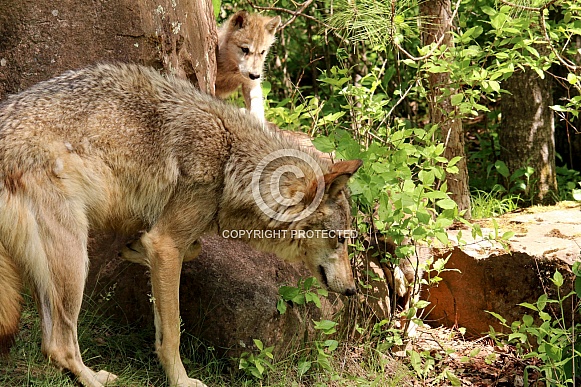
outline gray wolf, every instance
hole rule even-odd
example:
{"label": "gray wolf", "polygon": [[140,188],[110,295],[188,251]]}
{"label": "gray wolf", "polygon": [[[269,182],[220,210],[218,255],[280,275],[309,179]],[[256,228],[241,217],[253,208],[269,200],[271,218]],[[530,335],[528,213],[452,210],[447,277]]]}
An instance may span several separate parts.
{"label": "gray wolf", "polygon": [[[115,375],[105,371],[95,372],[83,364],[77,338],[77,323],[88,266],[87,243],[89,230],[111,230],[129,235],[144,230],[139,239],[124,251],[125,257],[150,267],[156,332],[156,352],[172,386],[205,386],[202,382],[188,377],[180,358],[179,281],[182,261],[194,258],[199,248],[197,241],[201,235],[226,230],[271,230],[269,238],[244,237],[250,244],[290,260],[303,261],[330,290],[348,295],[355,294],[355,285],[347,252],[346,236],[335,230],[349,230],[350,212],[346,182],[361,165],[359,160],[341,161],[333,164],[303,149],[296,143],[266,128],[253,116],[195,89],[189,82],[159,75],[156,71],[135,65],[102,65],[71,71],[8,98],[0,106],[0,349],[7,350],[17,332],[20,310],[20,293],[23,282],[30,285],[40,314],[42,330],[42,352],[58,366],[70,370],[84,386],[99,387],[115,379]],[[312,238],[299,238],[279,231],[318,231]]]}
{"label": "gray wolf", "polygon": [[265,59],[271,46],[275,39],[275,32],[281,21],[279,16],[270,18],[244,11],[239,11],[226,20],[218,30],[218,47],[217,62],[216,95],[220,98],[225,98],[241,86],[246,108],[251,113],[264,122],[264,105],[261,86],[261,80]]}

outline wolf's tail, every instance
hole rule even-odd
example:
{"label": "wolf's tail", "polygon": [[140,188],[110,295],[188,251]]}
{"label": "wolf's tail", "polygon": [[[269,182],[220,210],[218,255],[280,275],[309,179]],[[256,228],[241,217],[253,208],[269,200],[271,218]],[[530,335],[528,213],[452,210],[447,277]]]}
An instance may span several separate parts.
{"label": "wolf's tail", "polygon": [[21,292],[24,280],[30,283],[35,291],[42,294],[50,287],[51,277],[48,263],[41,239],[39,227],[34,215],[35,211],[31,206],[30,201],[0,184],[0,355],[8,352],[18,331],[22,301]]}
{"label": "wolf's tail", "polygon": [[18,331],[21,309],[22,299],[21,294],[22,282],[21,277],[14,263],[7,253],[4,248],[0,244],[0,355],[8,353]]}

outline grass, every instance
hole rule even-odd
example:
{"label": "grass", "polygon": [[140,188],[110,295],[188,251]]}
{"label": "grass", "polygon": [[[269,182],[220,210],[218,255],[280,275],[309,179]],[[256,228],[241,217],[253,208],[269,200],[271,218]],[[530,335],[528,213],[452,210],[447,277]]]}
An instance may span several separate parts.
{"label": "grass", "polygon": [[471,213],[473,219],[493,218],[516,210],[519,208],[519,203],[521,200],[519,196],[513,196],[509,195],[503,196],[496,192],[487,192],[479,190],[474,190],[471,195]]}
{"label": "grass", "polygon": [[[259,386],[284,387],[323,386],[376,386],[380,387],[413,385],[409,369],[389,356],[374,350],[371,346],[365,344],[357,346],[343,344],[336,349],[331,362],[331,371],[315,367],[305,375],[299,377],[297,365],[309,347],[286,358],[276,361],[273,368],[260,380],[247,375],[238,369],[238,360],[218,358],[212,348],[203,344],[185,332],[182,336],[182,358],[189,375],[202,380],[210,387]],[[81,313],[79,324],[79,343],[85,364],[95,370],[105,369],[116,374],[119,378],[116,385],[132,387],[166,386],[167,380],[153,350],[154,327],[145,330],[121,324],[103,317],[94,303],[87,301]],[[41,339],[39,318],[30,297],[26,297],[21,323],[21,329],[9,357],[0,359],[0,386],[70,387],[78,385],[71,374],[59,372],[40,352]]]}

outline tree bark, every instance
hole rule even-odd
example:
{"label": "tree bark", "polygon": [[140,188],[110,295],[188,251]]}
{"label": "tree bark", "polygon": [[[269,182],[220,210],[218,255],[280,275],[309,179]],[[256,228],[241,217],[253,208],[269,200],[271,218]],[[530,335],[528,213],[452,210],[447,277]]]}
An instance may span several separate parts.
{"label": "tree bark", "polygon": [[[449,73],[437,73],[428,75],[428,87],[430,91],[429,104],[430,122],[439,126],[445,146],[444,156],[449,160],[459,155],[461,159],[456,165],[459,170],[457,174],[447,174],[446,179],[451,198],[456,202],[460,211],[465,211],[465,218],[471,218],[469,181],[465,151],[463,126],[456,108],[452,105],[450,96],[455,93],[452,89],[449,97],[444,97],[442,90],[451,88]],[[450,31],[452,23],[451,17],[452,13],[450,0],[427,0],[420,3],[420,12],[422,24],[422,45],[428,45],[437,41],[445,34],[442,44],[452,48],[454,44]]]}
{"label": "tree bark", "polygon": [[556,202],[558,189],[556,179],[554,127],[553,111],[549,108],[553,104],[551,80],[548,76],[542,79],[533,70],[515,72],[510,78],[503,82],[503,88],[510,93],[503,95],[500,104],[502,115],[502,123],[499,138],[501,150],[500,158],[505,162],[511,174],[517,170],[529,166],[535,169],[526,193],[532,194],[534,203],[545,204],[552,204]]}
{"label": "tree bark", "polygon": [[116,0],[102,1],[80,0],[1,0],[0,5],[0,99],[70,69],[80,68],[98,62],[136,62],[187,78],[205,91],[213,93],[215,83],[217,36],[211,0]]}

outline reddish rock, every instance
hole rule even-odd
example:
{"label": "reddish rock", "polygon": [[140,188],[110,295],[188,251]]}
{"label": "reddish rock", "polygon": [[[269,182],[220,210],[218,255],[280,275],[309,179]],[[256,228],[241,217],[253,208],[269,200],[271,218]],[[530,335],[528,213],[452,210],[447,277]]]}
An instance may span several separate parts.
{"label": "reddish rock", "polygon": [[[565,285],[562,290],[562,294],[567,294],[572,288],[572,275],[570,267],[576,259],[580,259],[581,233],[581,211],[578,205],[571,208],[559,209],[544,212],[511,214],[497,220],[502,229],[501,233],[512,229],[516,232],[509,244],[510,253],[503,251],[499,246],[484,240],[476,241],[466,237],[467,231],[463,232],[467,245],[463,247],[456,247],[451,250],[435,250],[435,259],[449,257],[447,271],[441,274],[442,280],[438,286],[424,291],[422,297],[430,301],[428,320],[429,324],[464,327],[471,336],[479,336],[488,331],[491,325],[496,330],[502,330],[498,320],[485,311],[491,311],[499,314],[508,320],[508,324],[515,320],[520,319],[524,313],[535,314],[517,304],[525,302],[534,303],[542,293],[549,291],[549,298],[556,298],[555,289],[550,280],[557,269],[565,276]],[[494,231],[490,229],[482,229],[485,235]],[[450,231],[451,238],[457,235],[458,231]]]}

